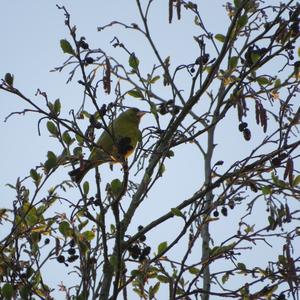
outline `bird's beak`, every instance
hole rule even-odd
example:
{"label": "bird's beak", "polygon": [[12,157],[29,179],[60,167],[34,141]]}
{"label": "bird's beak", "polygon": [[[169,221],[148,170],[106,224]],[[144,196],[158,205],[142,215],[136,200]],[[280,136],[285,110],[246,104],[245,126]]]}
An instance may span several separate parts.
{"label": "bird's beak", "polygon": [[139,111],[137,114],[138,117],[141,118],[143,117],[144,114],[145,116],[146,112],[147,111]]}

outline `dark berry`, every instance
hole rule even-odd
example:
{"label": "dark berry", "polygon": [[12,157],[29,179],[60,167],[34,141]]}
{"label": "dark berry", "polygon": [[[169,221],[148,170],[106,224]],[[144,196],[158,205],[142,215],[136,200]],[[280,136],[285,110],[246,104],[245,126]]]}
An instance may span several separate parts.
{"label": "dark berry", "polygon": [[195,71],[195,68],[191,68],[190,71],[192,73],[196,72]]}
{"label": "dark berry", "polygon": [[228,211],[226,207],[222,207],[221,212],[223,215],[224,216],[226,217],[228,215]]}
{"label": "dark berry", "polygon": [[92,64],[94,61],[95,60],[91,57],[86,57],[85,59],[85,63],[88,64]]}
{"label": "dark berry", "polygon": [[228,205],[230,209],[234,209],[235,204],[233,200],[230,200],[228,203]]}
{"label": "dark berry", "polygon": [[146,237],[147,236],[143,235],[139,238],[140,242],[145,242],[146,241]]}
{"label": "dark berry", "polygon": [[244,139],[247,141],[249,141],[251,138],[251,132],[247,127],[243,132]]}
{"label": "dark berry", "polygon": [[79,255],[74,255],[70,256],[67,260],[69,263],[71,263],[78,259],[79,257]]}
{"label": "dark berry", "polygon": [[57,261],[60,263],[64,263],[65,261],[65,257],[62,255],[61,255],[57,257]]}
{"label": "dark berry", "polygon": [[46,238],[44,242],[45,244],[45,245],[50,243],[50,239],[48,238]]}
{"label": "dark berry", "polygon": [[142,252],[142,255],[146,256],[150,254],[151,249],[152,248],[148,246],[144,248]]}
{"label": "dark berry", "polygon": [[245,122],[241,122],[243,123],[240,123],[238,129],[239,127],[239,131],[243,132],[248,126],[249,125]]}
{"label": "dark berry", "polygon": [[216,209],[213,213],[214,218],[215,217],[218,217],[219,215],[219,213]]}
{"label": "dark berry", "polygon": [[144,227],[141,225],[138,226],[138,231],[141,231]]}
{"label": "dark berry", "polygon": [[75,241],[76,240],[72,239],[69,244],[69,245],[71,248],[75,247]]}
{"label": "dark berry", "polygon": [[271,165],[276,168],[276,167],[280,167],[281,163],[281,161],[277,156],[275,159],[274,157],[271,161]]}
{"label": "dark berry", "polygon": [[70,255],[74,255],[76,252],[77,251],[73,248],[70,248],[68,251],[69,256]]}

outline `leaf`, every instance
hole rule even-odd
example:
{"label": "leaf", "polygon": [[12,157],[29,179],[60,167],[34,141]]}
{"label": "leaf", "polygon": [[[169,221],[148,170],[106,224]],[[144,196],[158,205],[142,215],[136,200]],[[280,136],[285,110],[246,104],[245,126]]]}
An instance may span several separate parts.
{"label": "leaf", "polygon": [[298,47],[298,57],[300,57],[300,47]]}
{"label": "leaf", "polygon": [[263,194],[264,195],[268,195],[272,193],[272,191],[271,186],[263,186],[261,189],[261,190]]}
{"label": "leaf", "polygon": [[296,176],[293,182],[293,186],[295,187],[299,185],[300,183],[300,175]]}
{"label": "leaf", "polygon": [[256,79],[259,84],[262,85],[267,85],[271,82],[265,77],[261,76],[262,77],[259,77]]}
{"label": "leaf", "polygon": [[83,234],[84,237],[89,241],[93,240],[95,237],[95,233],[93,231],[89,230],[90,231],[85,231]]}
{"label": "leaf", "polygon": [[200,274],[200,270],[198,268],[192,267],[187,270],[191,273],[191,274],[196,275]]}
{"label": "leaf", "polygon": [[110,187],[111,185],[111,190],[112,194],[116,197],[118,197],[122,191],[123,187],[122,183],[119,179],[115,179],[111,182]]}
{"label": "leaf", "polygon": [[47,123],[47,128],[50,133],[55,136],[57,136],[58,132],[58,131],[56,126],[53,122],[49,121]]}
{"label": "leaf", "polygon": [[30,175],[31,177],[34,181],[38,181],[40,178],[40,176],[39,175],[35,169],[31,169],[30,171]]}
{"label": "leaf", "polygon": [[139,65],[139,60],[136,56],[134,52],[132,53],[131,54],[129,58],[129,66],[135,70],[137,70]]}
{"label": "leaf", "polygon": [[156,276],[157,280],[158,280],[163,283],[169,283],[170,281],[170,279],[166,276],[162,275],[158,275]]}
{"label": "leaf", "polygon": [[258,62],[261,56],[259,56],[261,55],[255,52],[251,52],[251,54],[250,55],[252,64],[254,64]]}
{"label": "leaf", "polygon": [[129,91],[128,90],[127,94],[135,98],[142,98],[140,99],[144,98],[144,95],[143,94],[140,90],[134,89]]}
{"label": "leaf", "polygon": [[240,1],[242,0],[234,0],[234,4],[237,9],[240,5]]}
{"label": "leaf", "polygon": [[66,221],[62,221],[59,225],[59,230],[65,237],[69,236],[71,228],[70,227],[69,223]]}
{"label": "leaf", "polygon": [[180,217],[185,218],[184,214],[182,213],[180,209],[176,208],[171,208],[171,212],[172,212],[174,216],[176,216]]}
{"label": "leaf", "polygon": [[238,57],[236,56],[234,56],[230,58],[229,62],[229,66],[230,70],[231,70],[235,69],[238,63]]}
{"label": "leaf", "polygon": [[57,158],[55,154],[51,151],[48,151],[47,156],[48,159],[47,160],[44,164],[45,169],[47,173],[53,168],[56,166],[57,162]]}
{"label": "leaf", "polygon": [[53,108],[55,113],[57,114],[55,115],[59,115],[61,110],[61,104],[59,99],[56,99],[54,103],[54,104]]}
{"label": "leaf", "polygon": [[166,241],[161,243],[160,243],[158,247],[157,253],[158,255],[165,251],[167,247],[167,242]]}
{"label": "leaf", "polygon": [[215,37],[215,39],[219,41],[220,42],[224,43],[225,39],[225,36],[221,34],[216,34]]}
{"label": "leaf", "polygon": [[71,45],[66,39],[62,39],[61,41],[60,39],[60,45],[63,52],[71,55],[75,55],[75,53]]}
{"label": "leaf", "polygon": [[13,292],[14,290],[12,285],[8,283],[7,283],[5,284],[4,284],[1,290],[2,292],[2,296],[3,294],[4,299],[12,299],[13,295]]}
{"label": "leaf", "polygon": [[245,14],[239,18],[237,22],[237,24],[240,29],[244,27],[248,22],[248,16]]}
{"label": "leaf", "polygon": [[155,295],[158,291],[160,287],[160,282],[157,282],[154,286],[150,286],[149,291],[149,299],[153,299],[155,296]]}
{"label": "leaf", "polygon": [[158,176],[161,177],[165,171],[165,165],[163,164],[162,163],[159,167]]}
{"label": "leaf", "polygon": [[74,138],[73,140],[67,131],[65,131],[62,136],[63,141],[65,142],[67,146],[69,146],[74,142]]}
{"label": "leaf", "polygon": [[237,268],[243,271],[247,270],[246,269],[246,265],[243,263],[237,263]]}
{"label": "leaf", "polygon": [[14,79],[14,75],[10,73],[6,73],[4,79],[4,80],[8,85],[13,86]]}
{"label": "leaf", "polygon": [[224,284],[228,281],[230,274],[231,273],[227,272],[222,276],[222,283]]}
{"label": "leaf", "polygon": [[156,76],[154,77],[151,79],[150,79],[149,83],[153,84],[158,80],[160,79],[160,76]]}
{"label": "leaf", "polygon": [[83,191],[85,196],[87,196],[87,195],[89,191],[89,182],[87,181],[85,181],[83,185]]}

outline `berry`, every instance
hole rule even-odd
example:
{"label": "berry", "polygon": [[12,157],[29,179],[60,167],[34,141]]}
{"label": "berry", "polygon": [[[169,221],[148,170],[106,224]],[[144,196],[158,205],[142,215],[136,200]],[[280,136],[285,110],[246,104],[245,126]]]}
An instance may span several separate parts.
{"label": "berry", "polygon": [[228,211],[226,207],[223,206],[221,210],[221,213],[224,214],[222,215],[226,217],[228,215]]}
{"label": "berry", "polygon": [[241,122],[243,123],[240,123],[238,129],[239,127],[239,131],[243,132],[248,126],[249,125],[245,122]]}
{"label": "berry", "polygon": [[219,213],[216,209],[213,213],[214,218],[215,217],[218,217],[219,215]]}
{"label": "berry", "polygon": [[62,255],[61,255],[57,257],[57,261],[60,263],[64,263],[65,261],[65,257]]}
{"label": "berry", "polygon": [[74,255],[76,252],[77,251],[73,248],[70,248],[68,251],[69,256],[70,255]]}

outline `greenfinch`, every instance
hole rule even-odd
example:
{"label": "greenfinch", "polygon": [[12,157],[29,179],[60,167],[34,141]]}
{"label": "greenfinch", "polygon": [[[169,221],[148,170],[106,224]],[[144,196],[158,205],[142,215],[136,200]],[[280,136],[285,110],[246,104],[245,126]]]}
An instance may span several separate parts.
{"label": "greenfinch", "polygon": [[122,163],[126,158],[132,154],[137,144],[140,137],[139,125],[141,118],[145,113],[136,108],[130,108],[122,113],[109,124],[108,128],[103,132],[96,143],[97,145],[92,150],[88,160],[83,160],[80,167],[69,172],[72,180],[79,184],[88,171],[106,162],[117,163]]}

